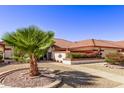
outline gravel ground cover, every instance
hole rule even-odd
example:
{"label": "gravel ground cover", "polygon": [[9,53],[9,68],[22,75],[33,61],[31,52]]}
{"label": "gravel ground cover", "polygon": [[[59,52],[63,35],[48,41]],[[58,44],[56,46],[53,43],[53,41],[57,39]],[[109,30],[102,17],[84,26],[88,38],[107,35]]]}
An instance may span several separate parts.
{"label": "gravel ground cover", "polygon": [[30,87],[42,87],[51,83],[55,81],[57,79],[42,76],[34,77],[33,78],[29,76],[29,71],[27,70],[20,70],[22,71],[17,71],[10,74],[6,76],[2,83],[2,84],[6,86],[17,87],[23,87],[21,88]]}

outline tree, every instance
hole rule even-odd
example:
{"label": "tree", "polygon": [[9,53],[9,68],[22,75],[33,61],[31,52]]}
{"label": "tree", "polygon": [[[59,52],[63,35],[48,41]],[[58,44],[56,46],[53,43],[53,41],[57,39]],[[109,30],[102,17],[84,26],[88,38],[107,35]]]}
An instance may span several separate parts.
{"label": "tree", "polygon": [[43,55],[44,55],[45,51],[47,51],[47,49],[54,43],[53,36],[54,38],[54,33],[50,31],[46,32],[45,32],[34,26],[29,26],[31,27],[18,29],[17,28],[16,32],[8,33],[5,34],[2,39],[4,41],[11,46],[15,47],[21,50],[22,51],[24,51],[24,53],[28,54],[29,58],[30,56],[30,62],[29,60],[30,66],[30,76],[35,76],[39,75],[39,73],[37,63],[37,59]]}

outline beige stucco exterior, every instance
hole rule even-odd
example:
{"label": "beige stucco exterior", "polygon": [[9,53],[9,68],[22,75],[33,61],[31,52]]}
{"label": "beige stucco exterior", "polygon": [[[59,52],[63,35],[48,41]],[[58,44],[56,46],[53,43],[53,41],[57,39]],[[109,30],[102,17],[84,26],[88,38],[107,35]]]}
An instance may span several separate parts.
{"label": "beige stucco exterior", "polygon": [[[65,60],[67,61],[63,60],[66,58],[66,52],[59,51],[56,51],[52,52],[52,57],[55,61],[59,62],[63,62],[65,64],[71,64],[70,61]],[[118,52],[118,49],[106,48],[102,48],[103,52],[102,50],[102,57],[106,57],[106,55],[110,53],[114,53]],[[61,56],[60,57],[60,55],[61,55]]]}
{"label": "beige stucco exterior", "polygon": [[4,48],[2,47],[0,47],[0,52],[3,52],[4,50]]}
{"label": "beige stucco exterior", "polygon": [[52,54],[54,58],[55,61],[59,62],[63,62],[63,61],[66,57],[66,53],[64,52],[60,52],[62,51],[58,52],[59,51],[56,52],[56,51],[52,53],[54,54]]}
{"label": "beige stucco exterior", "polygon": [[106,57],[106,55],[110,53],[114,53],[118,52],[118,49],[105,48],[103,50],[105,51],[102,51],[102,57]]}
{"label": "beige stucco exterior", "polygon": [[6,55],[3,57],[8,58],[12,58],[12,50],[9,50],[5,51],[4,55]]}

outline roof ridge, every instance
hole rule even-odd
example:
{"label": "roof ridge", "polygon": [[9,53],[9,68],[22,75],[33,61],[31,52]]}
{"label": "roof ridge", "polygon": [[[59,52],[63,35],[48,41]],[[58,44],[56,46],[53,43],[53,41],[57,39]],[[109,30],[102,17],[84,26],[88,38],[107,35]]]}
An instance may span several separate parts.
{"label": "roof ridge", "polygon": [[91,39],[83,39],[85,40],[74,41],[74,44],[76,42],[80,42],[89,40],[93,40]]}
{"label": "roof ridge", "polygon": [[[120,45],[113,43],[111,43],[115,41],[109,42],[105,42],[105,40],[99,40],[97,41],[102,41],[102,42],[110,44],[115,45],[119,47],[122,47]],[[107,39],[106,41],[108,41]]]}
{"label": "roof ridge", "polygon": [[53,39],[57,39],[69,42],[74,43],[71,41],[59,38],[55,38]]}
{"label": "roof ridge", "polygon": [[124,40],[120,40],[118,41],[114,41],[117,42],[124,42]]}

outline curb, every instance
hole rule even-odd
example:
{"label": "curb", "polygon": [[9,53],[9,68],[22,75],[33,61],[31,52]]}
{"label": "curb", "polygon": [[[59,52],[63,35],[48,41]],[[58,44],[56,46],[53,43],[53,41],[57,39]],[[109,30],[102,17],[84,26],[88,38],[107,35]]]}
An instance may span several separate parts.
{"label": "curb", "polygon": [[43,88],[55,88],[62,82],[61,78],[58,78],[57,80],[50,84],[42,87]]}

